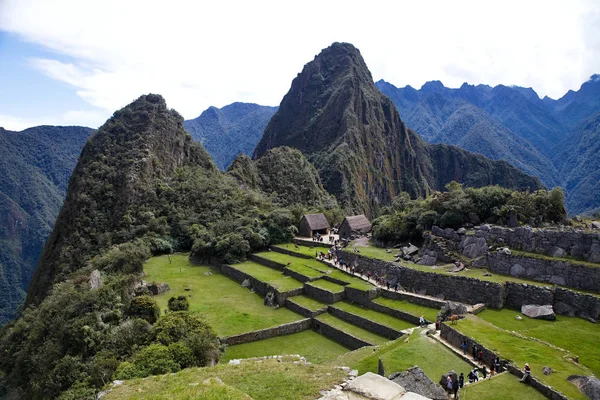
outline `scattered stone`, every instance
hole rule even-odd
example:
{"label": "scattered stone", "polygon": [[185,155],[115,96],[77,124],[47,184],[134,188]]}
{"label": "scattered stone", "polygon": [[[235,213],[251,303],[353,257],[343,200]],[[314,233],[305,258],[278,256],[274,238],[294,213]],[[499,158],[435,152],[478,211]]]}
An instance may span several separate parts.
{"label": "scattered stone", "polygon": [[565,254],[566,253],[564,249],[560,247],[556,246],[552,246],[547,252],[547,255],[551,257],[563,257]]}
{"label": "scattered stone", "polygon": [[466,235],[466,229],[463,227],[462,227],[458,229],[457,232],[460,235]]}
{"label": "scattered stone", "polygon": [[358,371],[354,369],[355,370],[352,370],[347,374],[352,377],[357,377],[358,375]]}
{"label": "scattered stone", "polygon": [[486,254],[488,250],[487,242],[485,238],[476,236],[466,236],[461,244],[462,249],[462,255],[463,255],[469,258],[475,258],[480,257]]}
{"label": "scattered stone", "polygon": [[251,287],[251,284],[249,279],[245,279],[242,283],[241,286],[247,288],[247,287]]}
{"label": "scattered stone", "polygon": [[419,265],[434,266],[437,262],[437,257],[428,255],[425,255],[420,259],[418,263]]}
{"label": "scattered stone", "polygon": [[489,224],[484,224],[479,227],[479,230],[486,232],[489,232],[491,228]]}
{"label": "scattered stone", "polygon": [[502,247],[504,248],[501,248],[497,251],[499,252],[506,255],[510,255],[512,254],[511,250],[507,247]]}
{"label": "scattered stone", "polygon": [[404,256],[411,256],[415,254],[419,251],[419,248],[409,243],[409,245],[401,248],[402,252]]}
{"label": "scattered stone", "polygon": [[600,230],[600,222],[594,221],[591,223],[592,229]]}
{"label": "scattered stone", "polygon": [[230,360],[228,364],[233,365],[239,365],[241,364],[241,360],[239,359],[234,359]]}
{"label": "scattered stone", "polygon": [[368,372],[353,380],[346,386],[345,390],[353,392],[369,399],[392,400],[400,399],[406,392],[404,388],[396,383],[391,381],[386,378],[370,372]]}
{"label": "scattered stone", "polygon": [[465,315],[468,311],[466,305],[457,302],[447,301],[442,307],[440,311],[437,316],[439,320],[444,321],[448,316],[456,314],[457,315]]}
{"label": "scattered stone", "polygon": [[170,290],[170,286],[166,283],[162,283],[152,282],[152,283],[147,285],[147,287],[150,293],[154,296],[156,296]]}
{"label": "scattered stone", "polygon": [[89,280],[90,286],[92,290],[98,289],[102,287],[102,280],[101,276],[100,271],[96,269],[91,272]]}
{"label": "scattered stone", "polygon": [[516,315],[515,319],[516,318],[518,320],[523,320],[523,319],[520,315]]}
{"label": "scattered stone", "polygon": [[580,391],[589,398],[593,400],[600,400],[600,381],[598,378],[591,376],[584,376],[572,375],[567,378],[567,380],[577,386]]}
{"label": "scattered stone", "polygon": [[584,220],[578,215],[576,215],[573,219],[577,222],[581,222]]}
{"label": "scattered stone", "polygon": [[[446,400],[447,398],[445,391],[439,386],[434,383],[417,365],[403,372],[394,373],[387,378],[398,384],[410,392],[412,392],[433,400]],[[402,398],[402,399],[406,398],[406,395]]]}
{"label": "scattered stone", "polygon": [[548,376],[549,375],[553,372],[556,371],[550,367],[546,366],[545,365],[542,369],[543,374]]}
{"label": "scattered stone", "polygon": [[211,271],[208,271],[204,273],[204,275],[209,276],[213,274]]}
{"label": "scattered stone", "polygon": [[531,318],[539,319],[555,321],[556,317],[552,305],[523,305],[521,308],[521,313]]}

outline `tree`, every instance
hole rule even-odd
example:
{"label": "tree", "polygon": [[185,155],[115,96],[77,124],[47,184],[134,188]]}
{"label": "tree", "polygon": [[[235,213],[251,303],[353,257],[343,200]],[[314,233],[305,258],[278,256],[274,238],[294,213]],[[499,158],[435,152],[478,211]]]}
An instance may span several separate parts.
{"label": "tree", "polygon": [[158,319],[160,315],[160,309],[155,301],[151,296],[143,295],[132,299],[127,311],[127,313],[129,316],[143,319],[147,321],[151,324],[154,324]]}
{"label": "tree", "polygon": [[186,297],[184,296],[180,296],[176,297],[171,297],[168,302],[168,307],[169,311],[187,311],[189,308],[189,303]]}

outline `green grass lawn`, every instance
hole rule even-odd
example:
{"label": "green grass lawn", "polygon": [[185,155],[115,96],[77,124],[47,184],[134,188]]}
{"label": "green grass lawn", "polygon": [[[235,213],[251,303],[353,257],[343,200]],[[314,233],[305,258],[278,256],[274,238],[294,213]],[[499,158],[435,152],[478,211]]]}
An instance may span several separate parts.
{"label": "green grass lawn", "polygon": [[303,283],[291,277],[283,275],[282,272],[262,265],[252,261],[246,261],[241,263],[230,265],[232,267],[248,274],[260,281],[267,283],[281,291],[288,291],[303,287]]}
{"label": "green grass lawn", "polygon": [[288,243],[284,244],[276,245],[270,247],[275,247],[280,248],[309,256],[316,258],[316,252],[322,252],[326,253],[327,249],[320,247],[316,247],[312,249],[310,247],[301,245],[296,245],[293,243]]}
{"label": "green grass lawn", "polygon": [[357,315],[393,329],[400,330],[404,330],[415,326],[405,321],[386,314],[363,307],[344,302],[338,302],[333,305],[334,307],[353,314]]}
{"label": "green grass lawn", "polygon": [[344,286],[331,282],[327,281],[323,279],[319,279],[306,284],[308,284],[325,290],[326,290],[333,293],[339,293],[344,291]]}
{"label": "green grass lawn", "polygon": [[[600,352],[598,348],[600,341],[600,324],[595,324],[577,317],[567,317],[557,315],[557,321],[547,321],[529,318],[516,311],[505,309],[497,310],[487,309],[477,316],[503,329],[517,332],[523,335],[540,339],[567,350],[579,356],[579,362],[592,370],[596,376],[600,376]],[[517,320],[515,315],[520,315],[524,320]]]}
{"label": "green grass lawn", "polygon": [[323,314],[316,317],[316,320],[324,322],[356,337],[372,344],[377,345],[385,343],[390,340],[374,333],[344,321],[329,314]]}
{"label": "green grass lawn", "polygon": [[288,269],[299,274],[309,278],[312,279],[320,278],[324,275],[323,273],[312,268],[304,265],[291,265],[285,268],[287,268]]}
{"label": "green grass lawn", "polygon": [[306,330],[299,333],[267,339],[229,347],[221,358],[221,362],[227,362],[232,359],[256,357],[273,355],[296,354],[303,356],[309,361],[315,363],[325,363],[351,350],[334,341],[311,330]]}
{"label": "green grass lawn", "polygon": [[379,348],[351,366],[359,371],[359,375],[370,371],[377,374],[379,357],[383,361],[386,377],[396,372],[400,372],[417,365],[426,373],[433,382],[438,382],[442,374],[454,369],[457,373],[463,372],[466,376],[473,367],[464,361],[450,350],[435,340],[421,334],[422,329],[415,329],[411,335],[400,338],[392,343]]}
{"label": "green grass lawn", "polygon": [[[193,265],[188,259],[188,254],[178,254],[170,256],[173,262],[169,263],[167,256],[152,257],[143,267],[147,275],[144,279],[149,282],[167,282],[171,289],[155,298],[162,311],[166,310],[169,298],[173,296],[187,296],[190,304],[190,311],[202,313],[215,329],[219,336],[228,336],[270,327],[299,320],[303,317],[283,307],[276,310],[263,305],[263,298],[245,288],[241,285],[207,266]],[[204,275],[210,271],[213,275]]]}
{"label": "green grass lawn", "polygon": [[[187,399],[232,400],[247,399],[239,394],[244,393],[256,400],[306,400],[318,398],[320,390],[329,389],[334,385],[342,382],[346,375],[344,371],[327,366],[312,364],[308,365],[294,364],[295,358],[288,358],[280,362],[276,359],[264,360],[260,362],[244,362],[240,365],[218,365],[214,367],[198,368],[189,368],[175,374],[160,375],[142,379],[130,380],[112,390],[104,399],[111,400],[156,400]],[[203,382],[208,379],[217,377],[225,383],[226,387],[221,387],[221,393],[214,392],[206,394],[206,388]],[[235,393],[231,391],[225,388],[235,389]]]}
{"label": "green grass lawn", "polygon": [[291,301],[312,311],[317,311],[327,307],[327,304],[323,303],[319,301],[304,295],[290,297],[286,300]]}
{"label": "green grass lawn", "polygon": [[[388,253],[386,248],[377,247],[370,241],[368,246],[357,246],[360,255],[371,258],[376,259],[393,262],[396,258],[395,255],[402,251],[399,249],[389,249],[392,251]],[[350,245],[345,248],[346,251],[352,252],[356,242],[351,242]]]}
{"label": "green grass lawn", "polygon": [[372,300],[374,302],[381,305],[394,309],[405,312],[414,316],[419,317],[423,315],[425,319],[430,321],[435,322],[437,318],[438,309],[429,308],[403,300],[390,299],[382,297],[379,297]]}
{"label": "green grass lawn", "polygon": [[524,399],[531,400],[543,400],[547,398],[529,385],[520,383],[518,378],[508,373],[507,372],[490,379],[482,380],[475,384],[466,385],[459,393],[460,398],[467,399],[504,400],[520,400]]}
{"label": "green grass lawn", "polygon": [[[461,320],[454,328],[472,338],[485,347],[499,354],[503,358],[512,360],[514,364],[521,368],[527,363],[531,366],[532,374],[540,380],[558,390],[571,399],[585,399],[584,395],[573,385],[565,380],[571,375],[590,375],[591,371],[584,367],[573,363],[569,361],[569,353],[554,348],[537,341],[523,337],[502,329],[476,316],[468,315],[466,319]],[[541,373],[544,366],[549,366],[556,371],[547,377]],[[563,333],[568,336],[568,331]]]}

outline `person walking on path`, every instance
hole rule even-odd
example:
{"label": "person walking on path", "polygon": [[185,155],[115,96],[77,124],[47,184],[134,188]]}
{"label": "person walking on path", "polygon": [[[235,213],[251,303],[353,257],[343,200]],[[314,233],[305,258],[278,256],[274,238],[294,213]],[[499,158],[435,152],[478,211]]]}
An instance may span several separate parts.
{"label": "person walking on path", "polygon": [[459,387],[462,388],[464,387],[464,375],[461,371],[459,378]]}
{"label": "person walking on path", "polygon": [[447,386],[447,390],[448,394],[451,394],[453,390],[453,387],[452,376],[449,375],[446,382]]}
{"label": "person walking on path", "polygon": [[478,350],[476,345],[474,344],[473,343],[472,351],[472,355],[474,360],[478,359],[477,358],[477,355],[478,351],[476,350]]}
{"label": "person walking on path", "polygon": [[458,380],[456,380],[452,382],[452,387],[454,395],[454,399],[458,399],[459,384]]}
{"label": "person walking on path", "polygon": [[484,365],[481,370],[483,378],[484,379],[488,378],[487,377],[487,370],[485,365]]}
{"label": "person walking on path", "polygon": [[492,364],[490,366],[490,378],[494,376],[495,372],[495,365],[493,361]]}
{"label": "person walking on path", "polygon": [[463,355],[466,355],[467,344],[466,340],[461,343],[461,347],[463,351]]}

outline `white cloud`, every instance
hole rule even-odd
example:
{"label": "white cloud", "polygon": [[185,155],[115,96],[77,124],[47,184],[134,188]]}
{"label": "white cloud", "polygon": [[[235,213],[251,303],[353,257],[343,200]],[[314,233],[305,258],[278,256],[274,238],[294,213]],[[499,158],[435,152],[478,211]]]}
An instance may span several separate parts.
{"label": "white cloud", "polygon": [[458,87],[462,82],[532,86],[542,96],[560,97],[569,89],[575,89],[600,67],[598,5],[591,1],[504,1],[495,3],[469,0],[460,2],[432,1],[413,3],[377,0],[368,3],[355,1],[309,1],[295,2],[259,1],[221,1],[217,2],[130,0],[3,0],[0,4],[0,28],[72,58],[68,63],[52,59],[32,59],[33,66],[49,76],[71,85],[82,99],[108,114],[147,92],[159,93],[186,118],[194,118],[210,105],[222,106],[238,100],[271,105],[278,104],[302,66],[333,41],[350,41],[360,49],[376,80],[382,78],[398,86],[409,84],[418,88],[426,81],[436,79],[451,87]]}
{"label": "white cloud", "polygon": [[104,110],[96,111],[71,110],[56,116],[48,116],[24,118],[0,114],[0,127],[13,131],[20,131],[33,126],[46,125],[73,126],[71,125],[86,126],[96,128],[103,124],[113,113]]}

